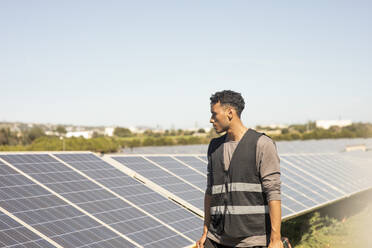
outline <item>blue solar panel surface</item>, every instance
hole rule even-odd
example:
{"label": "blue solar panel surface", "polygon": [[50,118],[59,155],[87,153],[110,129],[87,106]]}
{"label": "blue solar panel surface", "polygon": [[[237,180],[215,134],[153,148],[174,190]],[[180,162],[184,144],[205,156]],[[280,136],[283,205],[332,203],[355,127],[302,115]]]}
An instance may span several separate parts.
{"label": "blue solar panel surface", "polygon": [[[54,155],[29,153],[31,154],[0,154],[0,158],[9,163],[47,187],[91,214],[119,232],[145,247],[183,247],[193,244],[192,240],[200,238],[203,222],[200,217],[164,196],[165,192],[158,193],[156,188],[150,188],[110,163],[90,153],[55,153]],[[0,160],[0,206],[62,246],[67,247],[134,247],[130,242],[42,187],[16,171]],[[282,205],[282,217],[288,218],[317,208],[372,187],[372,156],[367,153],[310,153],[291,153],[281,154]],[[110,156],[111,158],[199,209],[203,210],[204,191],[206,187],[207,159],[206,155],[174,155],[150,155]],[[4,213],[0,211],[0,247],[55,247]],[[318,151],[309,142],[306,146],[311,147]],[[87,177],[78,173],[83,172]]]}
{"label": "blue solar panel surface", "polygon": [[206,180],[206,174],[202,173],[197,170],[193,169],[193,167],[188,164],[186,165],[170,156],[146,156],[146,158],[154,162],[162,167],[194,185],[200,189],[201,191],[205,191],[206,187],[207,187]]}
{"label": "blue solar panel surface", "polygon": [[206,175],[207,173],[207,161],[206,161],[201,158],[197,156],[174,156],[175,158],[180,160],[196,170]]}
{"label": "blue solar panel surface", "polygon": [[194,214],[163,196],[124,173],[96,156],[92,154],[56,154],[54,155],[79,170],[85,173],[90,177],[96,180],[115,192],[133,203],[169,225],[193,240],[199,239],[202,232],[203,220]]}
{"label": "blue solar panel surface", "polygon": [[24,247],[47,248],[56,247],[32,231],[22,225],[4,213],[0,212],[0,247],[18,247],[16,248]]}
{"label": "blue solar panel surface", "polygon": [[28,168],[32,165],[32,171],[28,171],[28,174],[43,184],[77,205],[121,233],[143,246],[160,247],[172,247],[172,245],[177,245],[184,246],[190,244],[190,242],[151,217],[138,210],[112,194],[98,185],[69,168],[48,155],[19,155],[16,159],[21,159],[28,160],[27,163],[12,163],[20,169]]}
{"label": "blue solar panel surface", "polygon": [[[134,247],[131,243],[111,231],[80,211],[59,198],[3,163],[0,163],[0,206],[8,211],[26,223],[64,247],[108,247],[123,244],[129,247]],[[35,161],[41,163],[44,161],[53,162],[53,159],[46,155],[0,155],[1,158],[15,166],[26,169],[32,172],[31,167],[37,167]]]}
{"label": "blue solar panel surface", "polygon": [[[286,218],[318,207],[347,196],[361,191],[372,186],[370,178],[371,172],[364,167],[359,170],[355,170],[355,165],[338,154],[290,154],[281,156],[282,203],[283,217]],[[179,177],[201,188],[205,187],[207,162],[205,156],[197,155],[176,155],[162,156],[148,155],[144,157],[152,162],[145,160],[140,156],[132,156],[122,157],[115,156],[114,159],[138,173],[160,185],[164,185],[170,192],[174,186],[171,183]],[[173,175],[162,171],[162,169],[170,171]],[[157,168],[154,164],[158,165],[162,168]],[[173,191],[178,187],[176,183]],[[204,175],[204,177],[200,177],[200,173]],[[201,180],[205,180],[204,184]]]}
{"label": "blue solar panel surface", "polygon": [[112,158],[117,161],[131,169],[160,186],[179,197],[183,199],[192,205],[202,210],[204,209],[204,191],[188,182],[171,174],[165,170],[155,165],[154,162],[151,162],[142,157],[138,156],[133,156],[123,157],[113,156]]}

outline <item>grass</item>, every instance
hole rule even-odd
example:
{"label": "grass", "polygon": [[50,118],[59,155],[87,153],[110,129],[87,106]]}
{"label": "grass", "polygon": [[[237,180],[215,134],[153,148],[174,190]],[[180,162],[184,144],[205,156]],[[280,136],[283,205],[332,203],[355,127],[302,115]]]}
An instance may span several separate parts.
{"label": "grass", "polygon": [[338,202],[322,209],[287,221],[282,224],[282,235],[288,237],[291,242],[293,247],[302,248],[372,248],[372,189]]}

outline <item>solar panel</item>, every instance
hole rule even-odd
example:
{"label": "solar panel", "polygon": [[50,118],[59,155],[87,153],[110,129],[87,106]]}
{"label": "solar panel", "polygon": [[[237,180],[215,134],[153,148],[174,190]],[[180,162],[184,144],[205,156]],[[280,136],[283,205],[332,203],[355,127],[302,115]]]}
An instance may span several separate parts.
{"label": "solar panel", "polygon": [[[0,210],[0,246],[11,247],[55,247],[47,240],[38,235],[38,231],[63,247],[133,247],[137,245],[145,247],[182,247],[189,246],[200,237],[203,221],[195,213],[202,215],[204,206],[203,202],[206,185],[207,157],[199,154],[145,155],[121,155],[98,157],[90,153],[71,153],[39,154],[26,154],[0,155],[0,207],[14,215],[13,218]],[[314,153],[317,148],[310,152],[298,154],[293,153],[281,154],[282,204],[282,218],[287,219],[312,210],[372,187],[372,153]],[[30,239],[26,241],[19,233],[29,233]],[[303,149],[309,151],[314,142],[309,142]],[[167,199],[168,197],[184,206]],[[26,226],[15,219],[24,221]],[[12,166],[21,171],[14,170]],[[191,209],[193,213],[185,208]]]}
{"label": "solar panel", "polygon": [[202,232],[203,220],[199,217],[151,189],[138,181],[127,175],[112,165],[92,154],[53,154],[57,157],[102,184],[146,211],[177,230],[193,240],[199,239]]}
{"label": "solar panel", "polygon": [[4,213],[0,211],[0,247],[48,247],[56,247],[35,233],[13,219]]}
{"label": "solar panel", "polygon": [[[121,244],[127,247],[135,247],[129,242],[77,209],[67,203],[49,191],[0,161],[0,206],[21,220],[37,230],[63,247],[108,247]],[[1,158],[10,163],[25,166],[31,157],[38,159],[38,155],[0,155]],[[43,155],[44,158],[49,159],[47,155]]]}
{"label": "solar panel", "polygon": [[281,197],[282,205],[282,209],[284,206],[287,212],[282,214],[284,216],[282,216],[283,218],[288,217],[287,215],[296,213],[302,211],[306,209],[306,206],[300,202],[295,198],[289,195],[290,193],[289,191],[288,194],[284,192],[283,188],[282,190]]}
{"label": "solar panel", "polygon": [[203,155],[199,156],[198,157],[207,163],[208,161],[208,160],[207,156]]}
{"label": "solar panel", "polygon": [[205,175],[207,175],[207,162],[201,158],[197,156],[173,156],[177,159],[187,164],[196,170],[197,170]]}
{"label": "solar panel", "polygon": [[165,169],[187,181],[199,188],[202,192],[204,192],[207,186],[206,179],[206,174],[203,173],[195,169],[187,163],[187,164],[176,158],[169,156],[144,156],[148,159]]}
{"label": "solar panel", "polygon": [[[359,170],[351,163],[338,154],[308,154],[297,155],[294,154],[290,155],[281,155],[281,167],[283,186],[282,184],[283,200],[283,205],[295,210],[295,214],[328,204],[329,203],[359,192],[372,187],[372,183],[370,179],[372,175],[371,170],[367,168]],[[303,204],[307,207],[303,209],[295,209],[291,207],[285,196],[290,196]],[[297,194],[294,189],[302,193],[314,202],[310,202]],[[293,185],[289,190],[288,185]],[[289,180],[294,181],[289,183]],[[296,186],[292,184],[295,182]]]}
{"label": "solar panel", "polygon": [[276,142],[277,147],[280,154],[293,153],[297,154],[300,153],[338,153],[344,151],[347,146],[360,145],[365,144],[368,148],[372,143],[372,138],[367,139],[359,138],[354,138],[352,139],[333,139],[311,140],[306,140],[284,141],[280,141]]}
{"label": "solar panel", "polygon": [[[144,159],[140,160],[141,157],[125,156],[120,157],[114,156],[113,158],[119,161],[123,161],[122,163],[142,175],[157,183],[158,176],[162,178],[165,182],[170,180],[174,180],[174,175],[165,173],[161,168],[158,169],[148,161]],[[284,186],[286,193],[283,193],[283,200],[285,203],[283,207],[283,217],[289,216],[317,204],[318,203],[308,197],[302,192],[287,186],[284,183]],[[177,175],[182,176],[182,173],[189,174],[186,172],[190,172],[190,169],[184,170],[184,166],[173,159],[173,157],[157,156],[146,156],[146,158],[155,163],[165,167],[166,169],[170,170]],[[178,159],[194,168],[206,167],[206,162],[202,162],[199,158],[195,158],[195,156],[189,155],[185,155],[179,156],[175,155],[174,158]],[[291,181],[292,186],[297,187],[301,185]],[[172,189],[173,185],[166,185],[164,186]],[[305,204],[300,201],[304,200]],[[206,177],[202,179],[206,181]],[[197,159],[201,164],[198,162],[196,163]],[[188,178],[182,177],[186,180]],[[164,180],[165,178],[169,179]]]}
{"label": "solar panel", "polygon": [[295,168],[293,168],[284,161],[281,162],[282,165],[281,168],[281,178],[285,177],[290,178],[293,180],[295,180],[305,186],[312,191],[314,195],[314,199],[318,202],[322,202],[325,200],[332,200],[337,199],[337,196],[342,196],[336,190],[336,192],[331,189],[326,185],[320,181],[303,173]]}
{"label": "solar panel", "polygon": [[284,173],[281,177],[283,191],[295,198],[296,200],[301,202],[304,206],[311,207],[323,202],[327,200],[321,196],[320,196],[306,186],[294,180],[289,177]]}
{"label": "solar panel", "polygon": [[[372,186],[371,181],[367,175],[365,166],[360,170],[355,173],[355,165],[338,154],[331,153],[325,154],[318,154],[311,153],[307,154],[289,154],[281,156],[282,204],[282,214],[284,219],[325,205],[329,203],[358,192]],[[171,155],[121,156],[114,156],[115,159],[136,172],[164,187],[170,191],[175,190],[173,184],[177,185],[176,179],[180,178],[201,188],[206,184],[200,181],[205,180],[205,176],[200,178],[200,173],[206,175],[207,162],[204,160],[207,156],[195,155],[181,155],[173,154]]]}
{"label": "solar panel", "polygon": [[33,155],[16,155],[13,160],[9,158],[10,154],[5,158],[20,170],[28,169],[28,174],[44,185],[56,192],[63,197],[75,204],[106,224],[138,244],[142,246],[161,247],[173,247],[176,245],[179,247],[190,245],[190,241],[163,225],[152,217],[140,211],[136,208],[122,200],[90,180],[48,155],[35,154]]}
{"label": "solar panel", "polygon": [[340,168],[336,168],[330,164],[319,161],[319,157],[322,155],[317,156],[311,155],[303,156],[305,155],[295,155],[291,156],[281,156],[290,162],[294,164],[298,164],[300,168],[304,170],[314,177],[316,177],[324,182],[327,182],[333,188],[340,193],[339,196],[354,192],[357,189],[353,182],[349,181],[344,177],[343,173],[338,173],[340,170],[345,169],[344,164],[340,164]]}
{"label": "solar panel", "polygon": [[[345,150],[346,146],[362,145],[364,144],[370,151],[372,148],[372,138],[347,138],[343,139],[333,139],[311,140],[276,141],[279,154],[296,153],[294,154],[303,153],[324,153],[341,152]],[[185,154],[192,155],[199,154],[203,160],[207,161],[207,157],[204,155],[207,153],[208,145],[189,145],[185,146],[158,146],[140,147],[136,147],[129,149],[123,149],[123,153],[135,155],[142,154]]]}
{"label": "solar panel", "polygon": [[181,178],[169,172],[158,166],[154,163],[141,156],[113,156],[112,158],[127,167],[163,188],[171,193],[184,200],[193,206],[197,208],[202,211],[204,208],[204,191]]}
{"label": "solar panel", "polygon": [[[322,162],[331,164],[334,169],[343,177],[348,180],[355,185],[358,191],[363,188],[370,187],[372,183],[369,177],[366,177],[366,175],[372,175],[372,169],[371,171],[372,161],[372,156],[368,159],[361,158],[364,163],[360,163],[356,160],[349,160],[342,156],[333,154],[331,155],[325,155]],[[340,166],[342,163],[342,167]]]}
{"label": "solar panel", "polygon": [[372,150],[367,150],[369,151],[359,151],[345,152],[341,154],[342,158],[346,160],[350,163],[351,163],[354,169],[365,171],[364,170],[372,171]]}

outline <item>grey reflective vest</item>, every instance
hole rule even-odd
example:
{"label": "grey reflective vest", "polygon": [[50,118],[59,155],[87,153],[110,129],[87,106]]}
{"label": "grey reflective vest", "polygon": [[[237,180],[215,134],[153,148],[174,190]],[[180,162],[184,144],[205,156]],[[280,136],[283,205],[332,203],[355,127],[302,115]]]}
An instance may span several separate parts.
{"label": "grey reflective vest", "polygon": [[263,134],[259,133],[252,129],[248,129],[239,142],[232,156],[229,168],[225,171],[224,166],[223,149],[223,145],[226,135],[220,137],[212,140],[208,149],[208,158],[211,168],[211,174],[212,193],[210,213],[211,213],[211,220],[209,230],[210,231],[220,235],[226,235],[233,238],[242,238],[260,235],[267,235],[269,239],[271,227],[267,200],[263,191],[259,173],[256,164],[256,148],[258,138]]}

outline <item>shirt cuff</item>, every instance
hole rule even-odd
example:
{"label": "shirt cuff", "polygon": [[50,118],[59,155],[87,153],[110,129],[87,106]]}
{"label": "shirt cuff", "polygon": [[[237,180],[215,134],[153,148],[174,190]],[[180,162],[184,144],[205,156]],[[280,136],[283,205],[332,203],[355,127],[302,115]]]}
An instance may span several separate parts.
{"label": "shirt cuff", "polygon": [[281,195],[280,191],[269,191],[271,192],[267,192],[267,200],[268,202],[274,200],[281,200]]}

